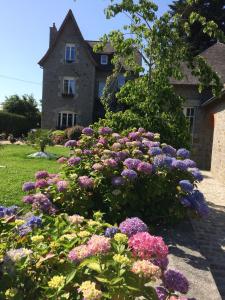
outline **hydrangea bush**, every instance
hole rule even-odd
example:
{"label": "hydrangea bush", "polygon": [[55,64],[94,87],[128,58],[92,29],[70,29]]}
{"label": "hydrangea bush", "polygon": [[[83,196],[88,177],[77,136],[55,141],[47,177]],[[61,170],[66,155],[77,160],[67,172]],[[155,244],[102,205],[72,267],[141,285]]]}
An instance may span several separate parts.
{"label": "hydrangea bush", "polygon": [[89,127],[84,129],[79,141],[70,140],[64,145],[70,149],[70,158],[60,157],[59,162],[62,166],[60,174],[51,174],[45,171],[36,173],[36,182],[24,183],[23,190],[29,194],[24,197],[24,202],[29,203],[36,209],[53,214],[58,210],[70,213],[77,213],[88,217],[92,215],[92,211],[101,210],[105,215],[105,219],[110,222],[122,221],[125,217],[137,216],[142,218],[145,222],[153,224],[175,222],[184,217],[189,210],[194,215],[205,216],[209,211],[203,196],[197,189],[196,183],[202,180],[202,176],[194,161],[190,159],[190,152],[184,148],[176,149],[169,145],[159,142],[159,134],[148,132],[141,128],[130,132],[125,136],[113,132],[111,128],[104,127],[96,131]]}
{"label": "hydrangea bush", "polygon": [[155,236],[150,233],[146,224],[138,218],[128,218],[117,227],[104,222],[100,212],[96,212],[91,220],[78,215],[59,214],[55,216],[43,215],[33,215],[29,213],[25,215],[21,215],[17,212],[15,207],[9,208],[1,207],[0,211],[5,211],[0,217],[1,238],[0,257],[0,272],[1,276],[0,299],[82,299],[89,300],[104,299],[119,300],[134,299],[140,296],[150,300],[183,299],[189,299],[180,294],[188,294],[189,284],[185,276],[175,270],[168,269],[168,248],[161,237]]}

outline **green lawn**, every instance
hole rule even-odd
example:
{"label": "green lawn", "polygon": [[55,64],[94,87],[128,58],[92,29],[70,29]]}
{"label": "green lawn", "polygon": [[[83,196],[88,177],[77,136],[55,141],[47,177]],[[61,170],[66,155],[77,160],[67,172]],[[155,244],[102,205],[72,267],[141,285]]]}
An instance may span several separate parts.
{"label": "green lawn", "polygon": [[[0,205],[4,205],[8,206],[13,204],[23,206],[21,199],[24,194],[22,191],[22,184],[27,181],[34,181],[34,173],[39,170],[46,170],[52,173],[56,172],[60,169],[58,163],[54,160],[39,159],[35,159],[27,158],[27,154],[28,155],[37,151],[30,146],[24,145],[7,145],[0,149],[0,166],[5,166],[5,168],[0,168]],[[68,149],[61,147],[48,147],[46,152],[54,153],[60,156],[64,155],[68,155]]]}

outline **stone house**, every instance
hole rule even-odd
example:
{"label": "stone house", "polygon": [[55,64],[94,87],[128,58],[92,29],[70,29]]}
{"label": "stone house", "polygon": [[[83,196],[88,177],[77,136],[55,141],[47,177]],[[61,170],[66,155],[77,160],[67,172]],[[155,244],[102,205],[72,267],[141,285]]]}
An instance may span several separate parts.
{"label": "stone house", "polygon": [[[42,125],[42,128],[49,128],[49,129],[70,127],[76,124],[85,126],[90,124],[98,118],[103,116],[104,112],[99,100],[107,78],[112,73],[113,67],[111,62],[114,52],[109,43],[102,53],[94,53],[93,48],[97,42],[84,40],[73,14],[70,9],[58,31],[54,23],[50,30],[50,37],[49,48],[43,58],[38,63],[43,69]],[[200,94],[198,91],[198,79],[192,75],[190,70],[184,67],[185,77],[181,81],[171,80],[177,93],[186,98],[184,105],[184,112],[190,123],[190,129],[192,137],[192,153],[193,157],[197,162],[199,167],[203,169],[212,169],[213,173],[221,180],[225,181],[225,93],[219,98],[213,98],[210,90],[204,92]],[[219,76],[223,84],[225,84],[225,45],[221,43],[216,43],[201,54]],[[125,83],[125,79],[122,73],[118,78],[118,88]],[[137,62],[141,64],[141,56],[137,52]]]}
{"label": "stone house", "polygon": [[[94,53],[93,48],[97,41],[90,41],[84,40],[73,14],[70,9],[58,31],[54,23],[50,30],[50,37],[49,48],[44,56],[39,63],[43,70],[42,118],[42,128],[62,128],[62,129],[73,126],[77,124],[85,126],[90,124],[104,114],[103,108],[99,99],[102,93],[107,77],[112,73],[113,67],[111,61],[114,52],[110,44],[107,44],[102,53]],[[118,76],[117,83],[119,89],[125,82],[125,79],[122,73]],[[137,60],[141,65],[141,57],[137,52]]]}
{"label": "stone house", "polygon": [[[186,98],[184,105],[184,112],[186,116],[190,121],[190,127],[192,138],[192,153],[193,157],[197,162],[199,167],[207,170],[211,170],[214,176],[225,183],[225,90],[220,97],[213,97],[210,90],[204,91],[201,95],[198,91],[198,79],[192,75],[190,70],[184,67],[184,71],[185,77],[180,81],[173,80],[172,83],[173,83],[178,94]],[[201,53],[201,55],[207,62],[215,72],[216,72],[225,88],[225,44],[218,42]]]}

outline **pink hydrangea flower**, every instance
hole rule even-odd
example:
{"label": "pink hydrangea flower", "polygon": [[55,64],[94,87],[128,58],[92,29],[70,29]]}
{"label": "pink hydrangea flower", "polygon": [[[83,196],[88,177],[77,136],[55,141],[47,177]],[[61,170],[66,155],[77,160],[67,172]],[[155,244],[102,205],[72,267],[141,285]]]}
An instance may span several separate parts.
{"label": "pink hydrangea flower", "polygon": [[151,235],[147,232],[139,232],[129,238],[128,244],[129,246],[132,250],[134,255],[139,257],[142,259],[146,259],[159,258],[157,259],[165,258],[168,254],[168,247],[164,242],[162,238],[163,237],[153,236]]}
{"label": "pink hydrangea flower", "polygon": [[92,167],[94,170],[99,171],[103,170],[104,168],[104,166],[100,163],[95,163]]}
{"label": "pink hydrangea flower", "polygon": [[115,160],[111,158],[109,159],[105,159],[103,162],[103,163],[105,166],[114,168],[117,167],[117,163],[116,160]]}
{"label": "pink hydrangea flower", "polygon": [[91,178],[87,176],[80,176],[78,179],[78,183],[80,186],[81,187],[86,189],[93,188],[94,186],[94,180]]}
{"label": "pink hydrangea flower", "polygon": [[68,257],[71,261],[77,262],[81,261],[89,256],[90,256],[91,253],[90,250],[87,245],[81,245],[77,247],[76,247],[69,252]]}
{"label": "pink hydrangea flower", "polygon": [[100,253],[105,253],[109,251],[111,247],[110,242],[110,238],[108,238],[104,236],[97,235],[93,235],[89,241],[88,242],[88,248],[90,251],[92,255],[94,255]]}
{"label": "pink hydrangea flower", "polygon": [[66,162],[67,160],[68,159],[64,157],[60,157],[57,161],[58,163],[62,163],[62,164]]}
{"label": "pink hydrangea flower", "polygon": [[64,180],[61,180],[57,182],[57,188],[59,192],[61,192],[65,191],[68,187],[68,182]]}
{"label": "pink hydrangea flower", "polygon": [[131,270],[134,273],[140,276],[140,277],[151,278],[158,278],[161,276],[161,272],[160,268],[149,261],[147,260],[137,260],[137,261],[133,263]]}

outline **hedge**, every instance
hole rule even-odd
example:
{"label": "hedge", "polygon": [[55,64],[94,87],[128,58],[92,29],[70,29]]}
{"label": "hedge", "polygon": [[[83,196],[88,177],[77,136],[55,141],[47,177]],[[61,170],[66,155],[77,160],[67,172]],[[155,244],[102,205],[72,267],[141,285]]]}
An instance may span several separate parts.
{"label": "hedge", "polygon": [[2,111],[0,111],[0,133],[12,134],[16,137],[18,137],[22,135],[20,134],[25,134],[31,129],[31,125],[29,121],[26,117],[19,115],[6,112]]}

